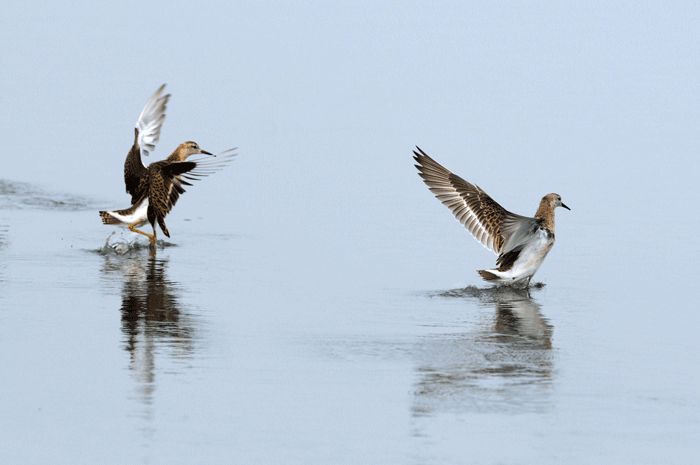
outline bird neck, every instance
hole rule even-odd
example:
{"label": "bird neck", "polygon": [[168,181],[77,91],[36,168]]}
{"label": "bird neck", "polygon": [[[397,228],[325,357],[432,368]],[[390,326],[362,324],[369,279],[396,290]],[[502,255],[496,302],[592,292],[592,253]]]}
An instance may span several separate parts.
{"label": "bird neck", "polygon": [[175,150],[167,159],[167,161],[172,162],[181,162],[185,161],[189,154],[182,146],[178,146]]}
{"label": "bird neck", "polygon": [[534,217],[543,219],[542,228],[554,233],[555,227],[555,217],[554,208],[551,204],[547,199],[542,199],[538,209]]}

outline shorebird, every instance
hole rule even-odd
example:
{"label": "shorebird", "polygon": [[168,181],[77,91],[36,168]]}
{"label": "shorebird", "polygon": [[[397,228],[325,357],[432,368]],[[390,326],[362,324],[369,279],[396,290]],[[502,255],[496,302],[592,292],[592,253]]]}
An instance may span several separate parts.
{"label": "shorebird", "polygon": [[[166,160],[152,163],[147,167],[142,163],[141,156],[147,156],[149,150],[153,150],[160,135],[160,129],[165,118],[166,105],[170,95],[161,96],[164,86],[163,84],[149,100],[140,115],[135,127],[135,141],[126,158],[124,169],[124,176],[127,193],[132,196],[131,207],[122,210],[99,211],[103,224],[117,225],[148,237],[154,249],[156,241],[156,221],[166,237],[171,237],[163,219],[176,203],[180,194],[185,192],[183,185],[193,185],[185,180],[198,180],[223,168],[236,154],[229,154],[216,159],[201,159],[186,161],[191,155],[201,154],[215,157],[231,152],[236,149],[229,149],[216,155],[201,149],[197,143],[190,141],[182,143]],[[153,235],[135,229],[144,225],[150,223],[153,229]]]}
{"label": "shorebird", "polygon": [[552,193],[543,197],[534,217],[521,216],[507,211],[477,186],[452,173],[416,147],[418,151],[414,151],[414,158],[420,176],[440,201],[450,209],[458,221],[484,246],[498,255],[497,268],[477,271],[484,280],[499,284],[518,285],[526,281],[527,287],[555,242],[555,207],[561,207],[571,210],[562,201],[558,194]]}

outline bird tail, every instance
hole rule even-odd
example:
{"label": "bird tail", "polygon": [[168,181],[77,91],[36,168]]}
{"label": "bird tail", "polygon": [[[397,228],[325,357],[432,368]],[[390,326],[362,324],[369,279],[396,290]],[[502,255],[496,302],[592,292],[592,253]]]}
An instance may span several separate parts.
{"label": "bird tail", "polygon": [[485,281],[497,281],[503,279],[489,271],[483,270],[477,270],[477,271]]}
{"label": "bird tail", "polygon": [[99,213],[102,220],[103,224],[107,225],[112,224],[119,224],[122,222],[121,221],[111,215],[106,211],[100,211]]}

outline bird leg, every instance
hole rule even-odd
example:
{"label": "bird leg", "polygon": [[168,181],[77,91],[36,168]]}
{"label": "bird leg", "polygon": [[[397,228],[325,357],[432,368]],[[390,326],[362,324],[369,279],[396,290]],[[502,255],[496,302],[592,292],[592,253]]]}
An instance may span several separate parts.
{"label": "bird leg", "polygon": [[153,248],[155,248],[156,239],[155,234],[155,229],[154,231],[154,235],[151,235],[142,231],[138,230],[134,227],[138,222],[129,225],[129,229],[130,231],[144,235],[148,237],[150,241]]}

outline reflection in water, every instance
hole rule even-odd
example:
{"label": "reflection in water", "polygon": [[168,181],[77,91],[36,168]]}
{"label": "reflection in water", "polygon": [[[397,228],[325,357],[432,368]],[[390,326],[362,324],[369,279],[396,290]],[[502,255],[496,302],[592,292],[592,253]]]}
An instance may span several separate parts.
{"label": "reflection in water", "polygon": [[[0,253],[2,253],[7,247],[9,240],[9,227],[5,219],[0,219]],[[0,262],[0,283],[5,282],[5,269],[7,265],[7,260],[3,258]]]}
{"label": "reflection in water", "polygon": [[540,305],[530,297],[528,291],[520,289],[500,288],[481,289],[470,287],[465,289],[438,294],[434,297],[476,300],[481,307],[495,308],[495,316],[474,332],[430,335],[424,340],[417,351],[419,380],[415,388],[412,411],[415,416],[423,416],[446,411],[510,412],[537,412],[550,409],[550,403],[553,366],[552,343],[552,328],[540,312]]}
{"label": "reflection in water", "polygon": [[137,391],[142,401],[149,406],[152,402],[155,388],[156,356],[165,352],[175,359],[189,358],[193,354],[196,340],[196,323],[190,315],[182,309],[179,300],[181,288],[178,283],[168,280],[167,275],[168,259],[159,259],[143,254],[139,251],[118,257],[106,246],[102,253],[106,256],[102,274],[113,279],[115,275],[123,279],[121,294],[121,329],[123,334],[124,348],[130,355],[130,362],[129,366],[138,385]]}
{"label": "reflection in water", "polygon": [[8,241],[8,237],[9,227],[7,223],[7,220],[3,219],[0,219],[0,250],[4,249],[6,246]]}

